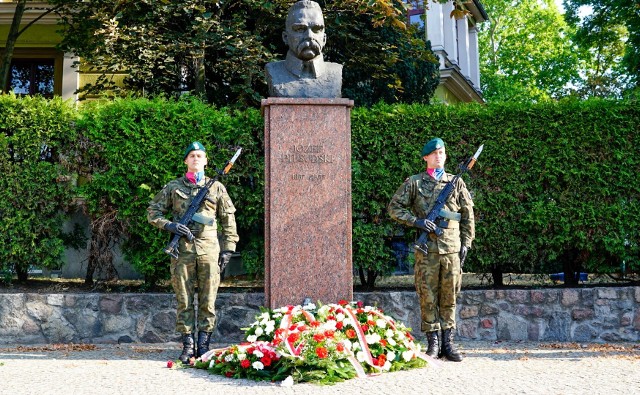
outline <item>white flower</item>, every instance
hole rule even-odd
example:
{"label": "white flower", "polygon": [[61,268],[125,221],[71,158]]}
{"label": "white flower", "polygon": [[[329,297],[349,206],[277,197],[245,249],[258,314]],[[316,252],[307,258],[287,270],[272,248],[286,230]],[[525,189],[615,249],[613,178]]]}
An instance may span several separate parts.
{"label": "white flower", "polygon": [[397,335],[398,340],[402,340],[405,339],[405,335],[404,333],[399,331],[396,335]]}
{"label": "white flower", "polygon": [[269,321],[266,326],[264,330],[266,334],[271,334],[275,329],[275,322],[273,321]]}
{"label": "white flower", "polygon": [[270,316],[269,312],[264,312],[257,318],[260,320],[267,320],[271,317]]}
{"label": "white flower", "polygon": [[261,336],[264,332],[265,331],[261,328],[263,327],[258,326],[255,331],[254,334],[257,336]]}
{"label": "white flower", "polygon": [[375,334],[367,334],[365,337],[367,344],[376,344],[380,342],[381,338],[377,333],[373,333]]}
{"label": "white flower", "polygon": [[360,351],[356,353],[356,357],[359,362],[364,362],[365,360],[365,353],[362,351]]}
{"label": "white flower", "polygon": [[255,342],[257,340],[257,336],[255,335],[251,335],[247,336],[247,341],[251,343]]}
{"label": "white flower", "polygon": [[339,343],[342,343],[346,350],[351,350],[352,348],[352,344],[349,340],[345,339],[346,340],[343,340]]}
{"label": "white flower", "polygon": [[385,337],[389,338],[393,337],[394,333],[395,332],[391,329],[387,329],[387,331],[385,333]]}
{"label": "white flower", "polygon": [[360,346],[359,342],[355,341],[357,342],[353,342],[352,350],[354,350],[354,351],[360,348]]}
{"label": "white flower", "polygon": [[387,359],[387,361],[391,361],[395,360],[396,356],[394,352],[393,351],[389,351],[386,355]]}
{"label": "white flower", "polygon": [[326,330],[330,330],[334,331],[338,328],[336,328],[337,322],[334,320],[328,320],[322,325],[322,329]]}
{"label": "white flower", "polygon": [[292,376],[288,376],[285,380],[282,381],[280,385],[283,387],[289,387],[294,385],[294,382]]}
{"label": "white flower", "polygon": [[390,370],[391,366],[391,362],[387,361],[386,361],[382,367],[382,369],[387,371]]}
{"label": "white flower", "polygon": [[387,340],[388,344],[392,346],[392,347],[397,345],[396,341],[391,337],[389,337],[385,340]]}
{"label": "white flower", "polygon": [[264,366],[262,362],[258,361],[255,361],[252,365],[253,368],[257,370],[263,370]]}
{"label": "white flower", "polygon": [[345,319],[345,315],[342,313],[338,313],[336,316],[336,321],[338,321],[339,322],[344,320]]}
{"label": "white flower", "polygon": [[215,359],[211,359],[208,367],[210,370],[215,364]]}
{"label": "white flower", "polygon": [[386,328],[387,324],[388,323],[384,320],[382,319],[378,319],[374,322],[376,322],[376,326],[383,329]]}
{"label": "white flower", "polygon": [[316,305],[312,303],[310,303],[306,304],[303,308],[305,310],[314,310],[316,309]]}
{"label": "white flower", "polygon": [[227,362],[232,362],[234,360],[234,356],[233,354],[229,354],[225,356],[224,360]]}
{"label": "white flower", "polygon": [[415,355],[414,351],[410,350],[409,350],[402,352],[402,358],[407,362],[411,360],[414,356]]}
{"label": "white flower", "polygon": [[253,351],[253,355],[254,355],[259,358],[262,358],[264,355],[261,351],[256,349],[256,350]]}
{"label": "white flower", "polygon": [[238,354],[237,357],[239,361],[241,361],[245,359],[246,359],[246,354]]}
{"label": "white flower", "polygon": [[280,313],[275,313],[274,315],[273,313],[273,318],[276,319],[282,317],[282,314]]}

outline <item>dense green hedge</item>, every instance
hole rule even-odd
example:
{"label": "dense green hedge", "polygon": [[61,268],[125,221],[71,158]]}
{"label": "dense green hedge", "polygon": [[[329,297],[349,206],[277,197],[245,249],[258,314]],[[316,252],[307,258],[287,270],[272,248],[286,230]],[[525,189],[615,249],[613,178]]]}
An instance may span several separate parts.
{"label": "dense green hedge", "polygon": [[[127,259],[151,282],[168,277],[168,256],[162,252],[168,240],[168,234],[149,226],[146,219],[146,209],[150,200],[167,182],[184,174],[183,152],[189,142],[198,140],[205,145],[209,158],[209,168],[219,169],[234,154],[236,145],[244,148],[242,155],[230,173],[222,181],[227,186],[236,206],[240,208],[237,217],[239,230],[243,236],[239,247],[240,251],[250,241],[258,238],[262,230],[259,226],[263,213],[263,167],[262,120],[258,111],[234,112],[215,109],[195,99],[186,99],[178,101],[135,99],[119,99],[112,102],[90,103],[81,108],[77,126],[79,131],[90,143],[83,161],[91,179],[80,187],[80,194],[87,199],[92,222],[105,218],[112,218],[104,227],[125,228],[123,250]],[[253,266],[259,257],[247,255],[247,264]],[[104,232],[113,239],[113,232]]]}
{"label": "dense green hedge", "polygon": [[39,98],[17,98],[13,95],[0,95],[0,270],[5,278],[10,278],[13,273],[17,273],[20,279],[25,280],[30,266],[49,268],[59,268],[64,248],[62,226],[65,214],[72,200],[72,186],[68,172],[69,162],[74,160],[73,148],[76,135],[72,123],[76,114],[72,107],[58,99],[50,100]]}
{"label": "dense green hedge", "polygon": [[[640,106],[635,102],[595,101],[565,102],[523,106],[518,104],[442,106],[400,105],[379,105],[369,109],[357,108],[352,112],[353,226],[354,265],[372,272],[389,272],[392,259],[388,239],[401,231],[386,215],[386,204],[406,177],[424,170],[419,152],[425,141],[437,135],[447,142],[448,172],[456,172],[456,165],[472,155],[480,144],[486,145],[481,158],[466,180],[476,199],[477,238],[468,259],[467,271],[536,273],[582,269],[594,272],[614,272],[625,262],[628,270],[640,270],[640,188],[636,179],[640,166],[639,145]],[[198,140],[208,146],[210,167],[220,167],[231,155],[236,145],[244,148],[243,154],[224,182],[238,209],[237,217],[241,234],[240,250],[246,267],[252,274],[263,271],[263,202],[264,172],[263,121],[257,108],[240,111],[213,108],[191,98],[177,101],[125,99],[80,106],[76,128],[58,134],[77,133],[81,136],[76,140],[84,150],[77,165],[82,181],[77,193],[85,197],[92,222],[125,230],[123,248],[126,256],[150,282],[167,277],[168,258],[162,251],[168,236],[146,224],[146,207],[151,197],[168,181],[183,173],[182,150],[189,141]],[[403,236],[409,241],[415,236],[411,229]],[[5,131],[2,149],[7,152]],[[10,178],[21,179],[25,176],[17,173]],[[60,119],[72,116],[63,111]]]}
{"label": "dense green hedge", "polygon": [[466,179],[475,196],[477,227],[477,239],[468,260],[467,270],[487,272],[544,272],[582,269],[600,273],[618,271],[624,261],[628,270],[640,270],[640,188],[637,177],[640,166],[640,107],[637,102],[595,101],[548,103],[531,106],[512,104],[486,106],[470,105],[452,107],[438,106],[379,106],[371,110],[357,109],[353,115],[354,189],[354,213],[367,212],[365,220],[383,216],[384,206],[404,178],[423,169],[418,152],[425,141],[434,136],[441,136],[448,145],[448,171],[456,172],[456,165],[472,155],[480,144],[486,145],[478,163]]}

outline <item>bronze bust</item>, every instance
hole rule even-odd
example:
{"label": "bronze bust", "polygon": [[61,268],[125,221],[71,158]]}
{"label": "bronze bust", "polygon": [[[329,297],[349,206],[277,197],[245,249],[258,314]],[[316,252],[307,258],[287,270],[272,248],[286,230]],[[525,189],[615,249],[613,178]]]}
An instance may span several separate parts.
{"label": "bronze bust", "polygon": [[282,34],[283,41],[289,46],[285,61],[270,62],[266,66],[266,72],[270,97],[330,98],[341,97],[342,73],[342,65],[324,61],[322,51],[326,43],[326,37],[324,21],[322,11],[318,3],[308,0],[301,0],[292,5],[288,12],[285,30]]}

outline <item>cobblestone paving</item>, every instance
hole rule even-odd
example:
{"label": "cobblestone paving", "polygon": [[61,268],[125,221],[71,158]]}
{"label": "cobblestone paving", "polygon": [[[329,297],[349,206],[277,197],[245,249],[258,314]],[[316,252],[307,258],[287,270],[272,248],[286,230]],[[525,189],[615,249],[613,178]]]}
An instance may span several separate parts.
{"label": "cobblestone paving", "polygon": [[0,394],[191,394],[198,393],[219,395],[320,394],[451,394],[627,394],[640,393],[640,344],[619,343],[613,344],[539,343],[510,342],[463,342],[459,346],[465,358],[461,363],[441,361],[438,365],[409,371],[388,373],[363,379],[355,379],[329,386],[306,384],[283,387],[278,384],[229,379],[196,369],[166,369],[166,361],[178,357],[179,345],[174,343],[154,345],[147,344],[99,345],[84,350],[80,347],[28,346],[0,345]]}

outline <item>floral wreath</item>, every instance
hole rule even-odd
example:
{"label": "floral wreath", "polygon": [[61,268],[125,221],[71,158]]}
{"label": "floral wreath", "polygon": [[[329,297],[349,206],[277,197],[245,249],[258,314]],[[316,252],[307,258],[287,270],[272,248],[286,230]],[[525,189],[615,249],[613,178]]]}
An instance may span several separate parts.
{"label": "floral wreath", "polygon": [[[435,360],[422,352],[420,344],[416,342],[410,333],[411,329],[387,315],[379,308],[366,306],[361,302],[349,302],[342,300],[337,304],[317,305],[311,304],[281,307],[271,310],[263,308],[249,328],[244,328],[246,342],[220,349],[211,350],[200,357],[189,362],[192,367],[206,369],[213,373],[235,378],[246,378],[255,380],[282,381],[284,385],[300,382],[316,382],[325,384],[392,371],[423,367]],[[169,360],[169,367],[175,365]]]}

